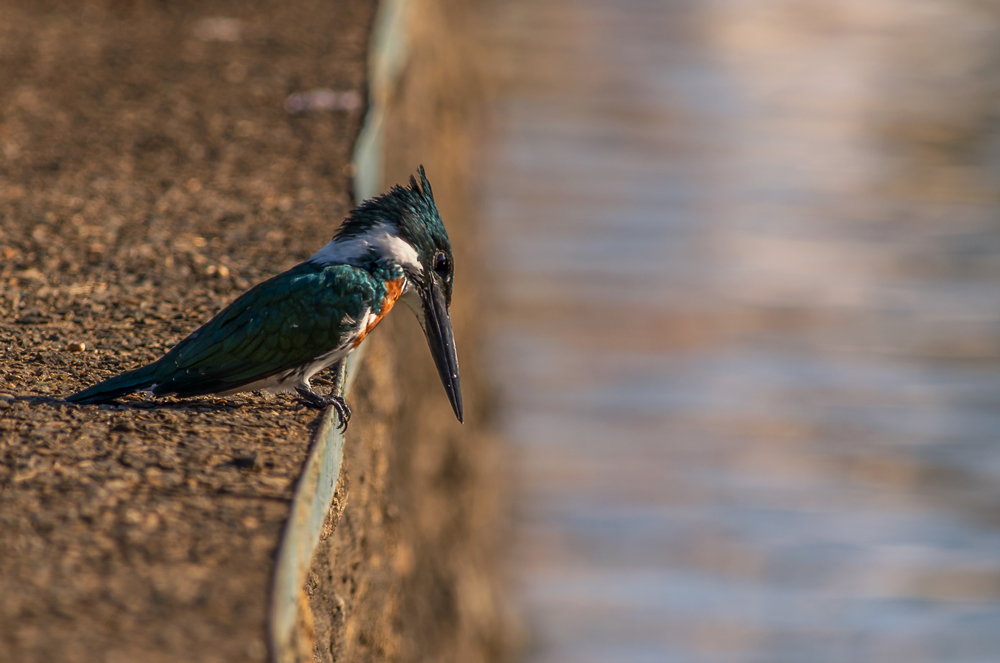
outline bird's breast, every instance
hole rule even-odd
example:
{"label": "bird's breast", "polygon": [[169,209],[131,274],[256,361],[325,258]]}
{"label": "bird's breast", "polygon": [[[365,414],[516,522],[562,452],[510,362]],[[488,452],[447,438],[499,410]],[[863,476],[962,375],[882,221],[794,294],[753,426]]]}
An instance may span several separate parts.
{"label": "bird's breast", "polygon": [[356,348],[364,339],[367,335],[385,316],[392,308],[403,292],[405,276],[397,279],[385,282],[385,294],[382,300],[379,310],[376,312],[374,308],[369,312],[364,321],[360,332],[353,342],[352,348]]}

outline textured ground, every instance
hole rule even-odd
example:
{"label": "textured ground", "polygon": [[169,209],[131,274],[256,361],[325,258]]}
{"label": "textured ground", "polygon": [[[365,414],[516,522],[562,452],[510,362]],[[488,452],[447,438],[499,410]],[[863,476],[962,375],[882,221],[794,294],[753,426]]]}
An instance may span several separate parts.
{"label": "textured ground", "polygon": [[363,110],[289,115],[282,106],[288,93],[320,87],[364,93],[367,38],[374,2],[353,0],[239,3],[26,2],[0,2],[0,245],[0,533],[0,661],[262,661],[266,590],[274,550],[315,415],[285,397],[268,400],[255,396],[153,403],[139,399],[120,406],[67,407],[54,398],[156,357],[248,286],[295,263],[325,243],[350,205],[348,161]]}

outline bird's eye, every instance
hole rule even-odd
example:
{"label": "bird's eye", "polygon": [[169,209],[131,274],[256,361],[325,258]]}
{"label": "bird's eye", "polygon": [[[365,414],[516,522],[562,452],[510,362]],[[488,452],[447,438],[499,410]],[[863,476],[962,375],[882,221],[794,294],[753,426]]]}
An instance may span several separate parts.
{"label": "bird's eye", "polygon": [[435,272],[442,277],[446,277],[449,272],[450,263],[447,255],[442,252],[437,252],[434,257],[434,262],[433,267]]}

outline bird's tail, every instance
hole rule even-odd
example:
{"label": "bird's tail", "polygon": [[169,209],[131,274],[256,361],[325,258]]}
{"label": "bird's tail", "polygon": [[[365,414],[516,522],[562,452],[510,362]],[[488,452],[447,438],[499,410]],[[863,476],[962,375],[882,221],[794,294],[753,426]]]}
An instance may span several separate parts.
{"label": "bird's tail", "polygon": [[105,403],[127,394],[155,387],[155,377],[158,366],[158,361],[134,370],[123,373],[69,396],[65,400],[73,403],[88,404]]}

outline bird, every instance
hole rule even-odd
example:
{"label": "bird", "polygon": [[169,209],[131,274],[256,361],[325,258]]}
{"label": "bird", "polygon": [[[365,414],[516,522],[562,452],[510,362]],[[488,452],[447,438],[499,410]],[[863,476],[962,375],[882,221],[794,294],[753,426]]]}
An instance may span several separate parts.
{"label": "bird", "polygon": [[104,381],[64,398],[72,404],[103,404],[134,392],[147,392],[155,396],[173,395],[184,398],[207,395],[228,395],[248,391],[295,392],[306,407],[335,406],[344,431],[350,418],[350,409],[340,394],[322,395],[313,390],[309,379],[330,366],[342,376],[345,359],[399,301],[413,311],[424,333],[441,380],[458,422],[463,422],[463,407],[457,354],[450,315],[455,264],[449,238],[422,165],[407,186],[394,185],[388,192],[363,202],[348,214],[330,241],[307,260],[249,289],[157,360]]}

